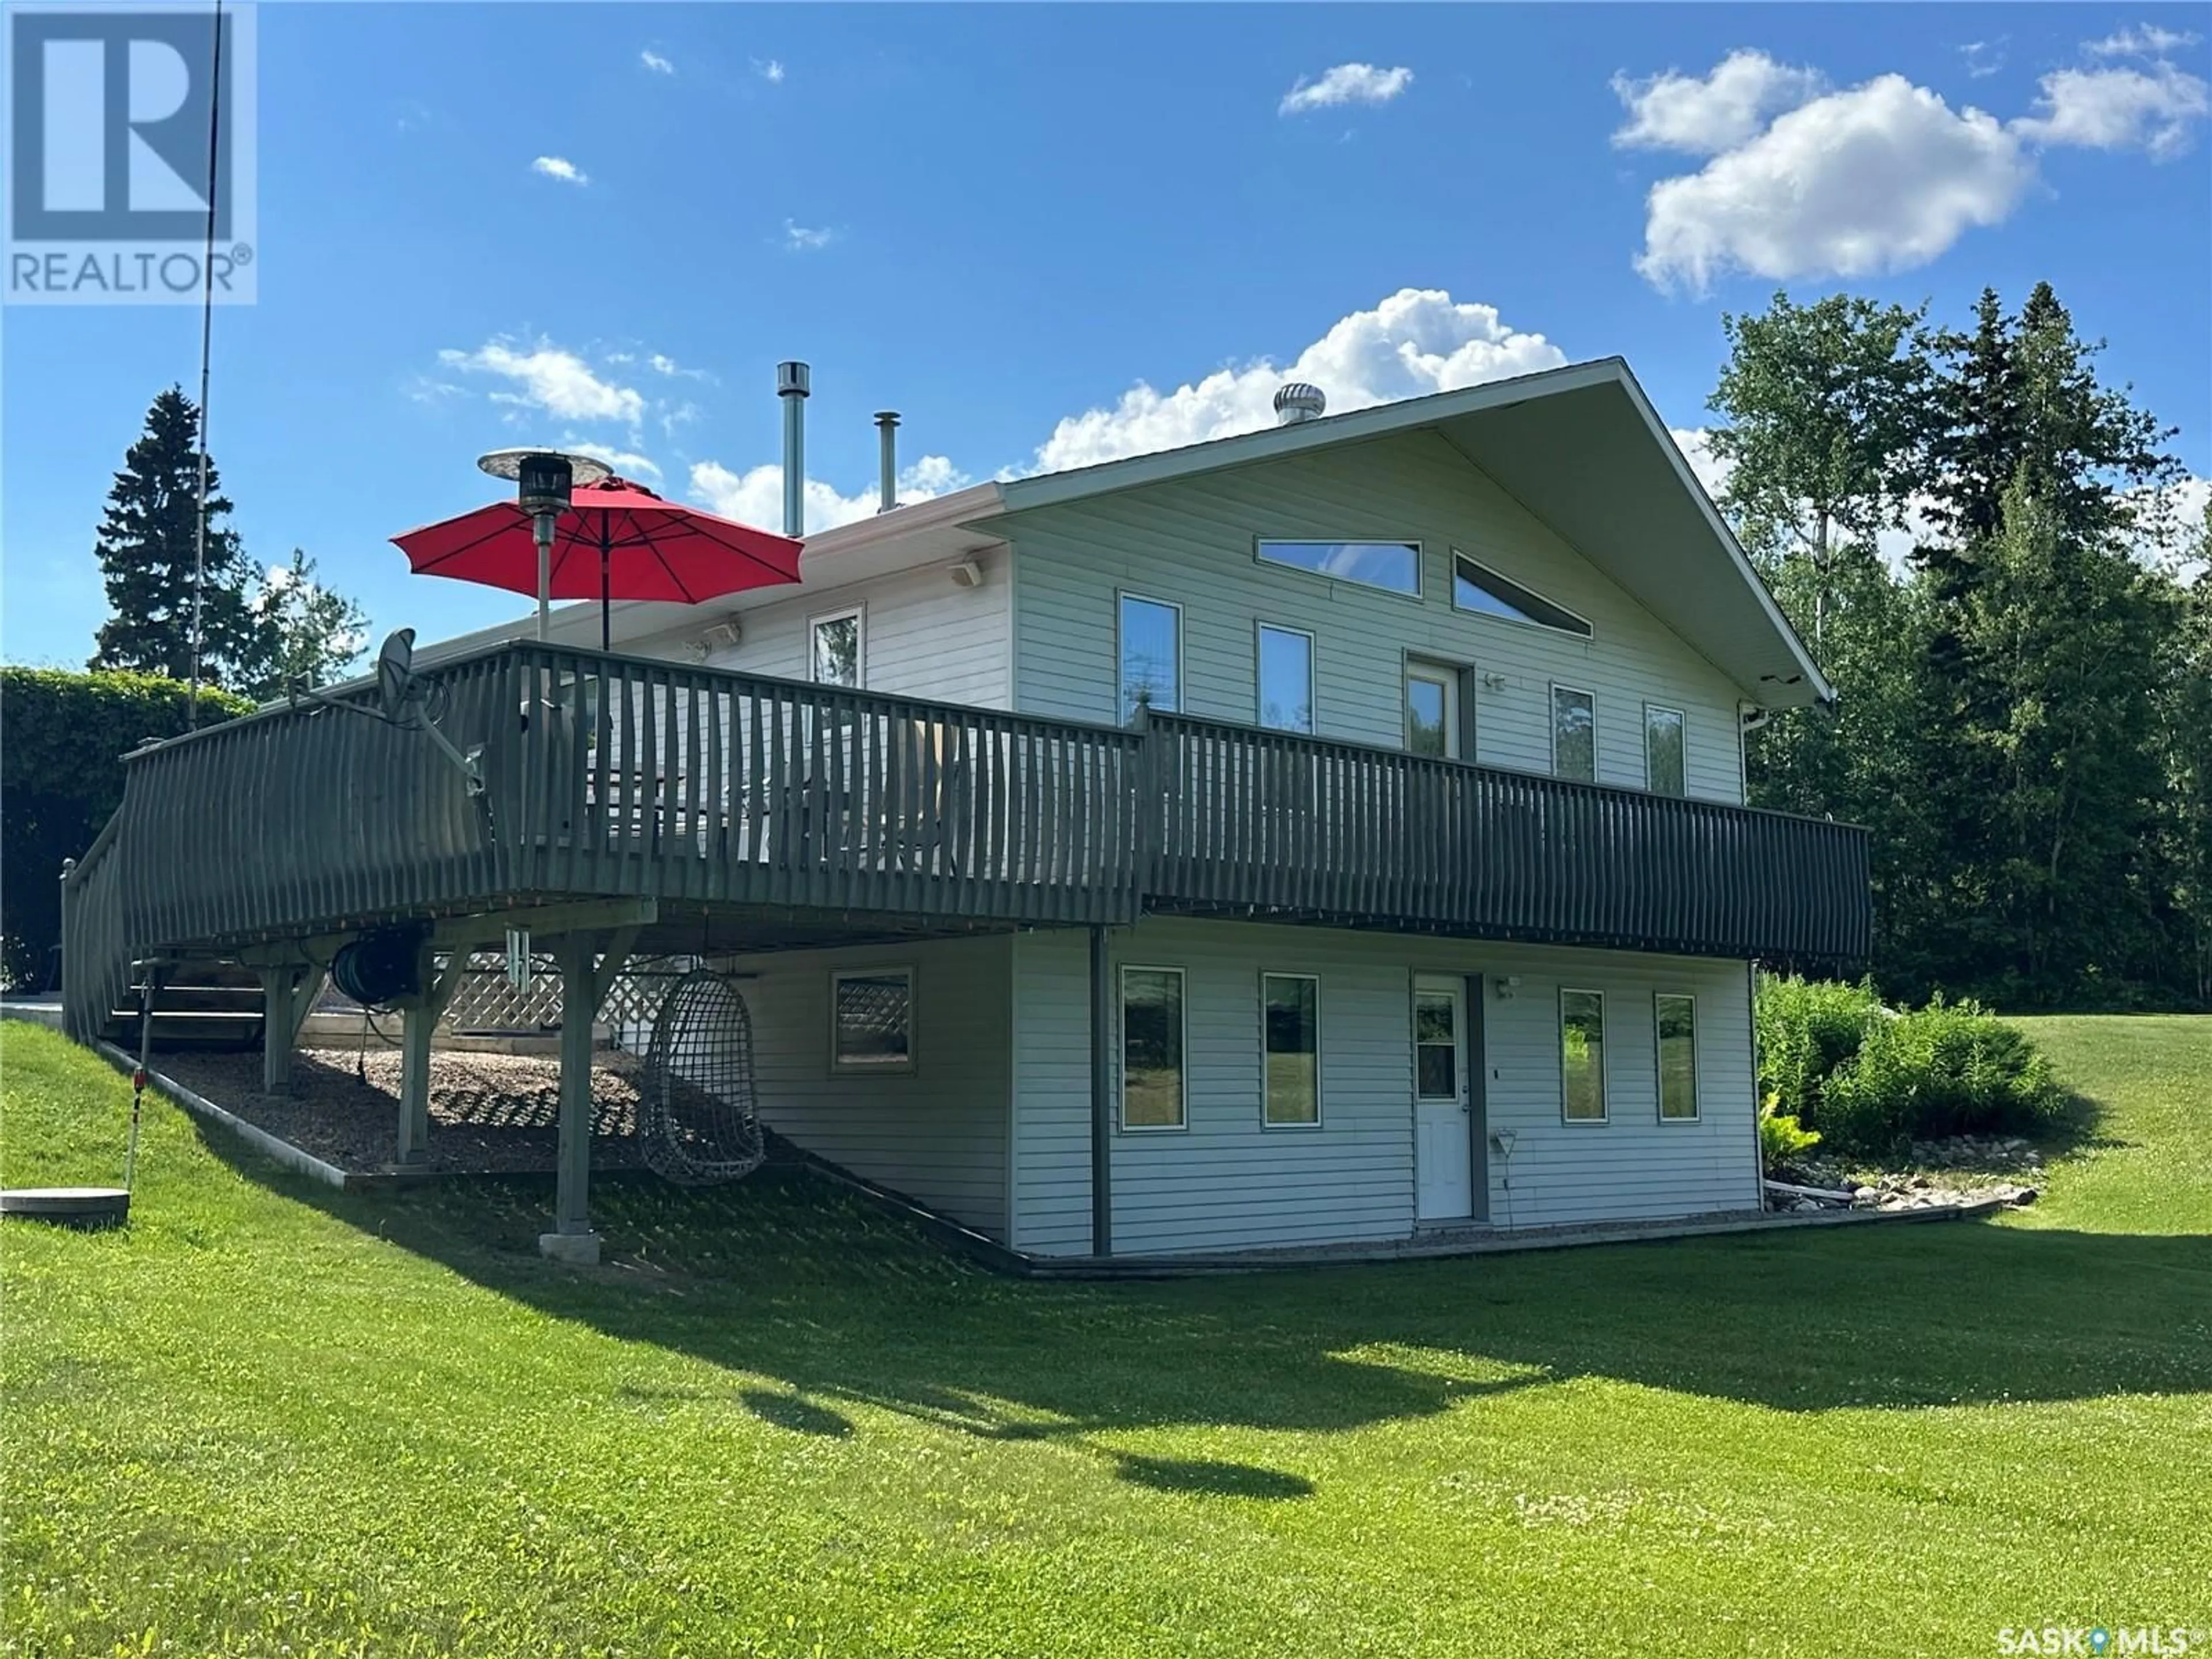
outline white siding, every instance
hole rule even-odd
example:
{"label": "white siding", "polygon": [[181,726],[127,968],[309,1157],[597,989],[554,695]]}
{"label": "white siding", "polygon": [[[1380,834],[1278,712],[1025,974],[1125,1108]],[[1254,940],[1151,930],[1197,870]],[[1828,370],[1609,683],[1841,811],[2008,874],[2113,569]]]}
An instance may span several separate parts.
{"label": "white siding", "polygon": [[[711,666],[801,680],[811,678],[809,618],[860,605],[865,606],[863,684],[869,690],[989,708],[1010,707],[1011,561],[1002,551],[975,555],[986,574],[983,586],[975,588],[958,587],[940,564],[839,586],[808,585],[791,596],[741,613],[741,641],[706,659]],[[685,646],[705,625],[706,607],[698,625],[624,648],[639,653],[691,661]]]}
{"label": "white siding", "polygon": [[[802,1147],[991,1235],[1004,1238],[1006,1211],[1010,1044],[1010,938],[995,936],[873,947],[765,954],[733,958],[727,966],[754,976],[740,982],[753,1022],[758,1104],[764,1121]],[[902,1075],[860,1076],[833,1073],[830,1061],[830,977],[834,969],[910,964],[915,970],[914,1072]]]}
{"label": "white siding", "polygon": [[[1409,993],[1415,971],[1489,975],[1480,1008],[1488,1130],[1510,1127],[1518,1137],[1510,1168],[1489,1158],[1491,1220],[1524,1227],[1749,1210],[1759,1204],[1747,970],[1736,963],[1158,917],[1112,934],[1112,959],[1185,969],[1188,1130],[1115,1134],[1112,1182],[1115,1253],[1220,1249],[1406,1237],[1415,1224]],[[1018,944],[1016,1245],[1045,1254],[1088,1250],[1088,979],[1083,934],[1029,935]],[[1261,1127],[1258,975],[1263,968],[1321,975],[1323,1123],[1318,1131]],[[1605,991],[1609,1122],[1563,1121],[1557,994],[1562,984]],[[1658,1121],[1653,993],[1663,990],[1696,996],[1700,1119],[1692,1124]],[[1510,999],[1497,995],[1496,977],[1520,976]]]}
{"label": "white siding", "polygon": [[[1477,760],[1540,772],[1550,769],[1549,687],[1556,679],[1595,693],[1600,781],[1644,786],[1643,706],[1648,700],[1686,711],[1687,792],[1695,797],[1741,799],[1735,685],[1528,513],[1437,434],[1419,433],[1151,487],[1029,514],[1011,530],[1017,549],[1015,706],[1026,713],[1109,722],[1115,719],[1115,591],[1124,587],[1183,605],[1184,708],[1195,714],[1249,723],[1256,718],[1255,621],[1279,622],[1316,635],[1316,724],[1322,735],[1396,746],[1402,739],[1401,662],[1408,651],[1475,669]],[[1257,562],[1255,537],[1418,540],[1423,544],[1423,598],[1418,600]],[[1593,641],[1451,608],[1451,554],[1455,548],[1594,622]],[[1482,684],[1482,675],[1502,676],[1502,689]]]}

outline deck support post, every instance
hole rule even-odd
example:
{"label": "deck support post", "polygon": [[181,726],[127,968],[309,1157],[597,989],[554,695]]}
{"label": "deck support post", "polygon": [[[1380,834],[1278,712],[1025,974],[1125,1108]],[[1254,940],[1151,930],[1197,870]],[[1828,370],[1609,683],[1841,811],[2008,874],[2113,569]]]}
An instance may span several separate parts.
{"label": "deck support post", "polygon": [[1113,1003],[1106,928],[1094,925],[1089,928],[1089,957],[1091,1097],[1091,1255],[1101,1258],[1112,1255],[1112,1204],[1110,1171],[1114,1127],[1114,1100],[1110,1066]]}
{"label": "deck support post", "polygon": [[306,964],[264,967],[258,972],[264,995],[264,1060],[262,1090],[264,1094],[281,1094],[289,1091],[298,1034],[322,982],[321,973]]}
{"label": "deck support post", "polygon": [[556,1203],[553,1231],[539,1236],[539,1250],[550,1258],[574,1264],[595,1265],[600,1258],[600,1237],[591,1227],[588,1204],[593,1106],[592,1063],[595,1016],[608,988],[626,962],[639,930],[635,926],[617,929],[611,937],[584,931],[570,932],[560,939],[557,953],[562,980]]}
{"label": "deck support post", "polygon": [[424,990],[419,1005],[403,1010],[403,1050],[397,1161],[403,1164],[419,1163],[428,1156],[429,1132],[428,1106],[432,1046],[436,1027],[456,990],[466,961],[465,952],[452,953],[443,973],[434,973],[434,961],[426,948],[421,977]]}

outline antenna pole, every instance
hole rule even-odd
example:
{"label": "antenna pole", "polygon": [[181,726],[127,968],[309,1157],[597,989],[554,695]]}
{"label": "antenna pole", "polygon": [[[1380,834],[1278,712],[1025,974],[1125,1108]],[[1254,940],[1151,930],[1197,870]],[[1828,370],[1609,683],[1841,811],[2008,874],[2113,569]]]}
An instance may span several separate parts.
{"label": "antenna pole", "polygon": [[204,610],[209,493],[209,410],[212,306],[212,258],[216,234],[223,28],[222,0],[215,0],[213,57],[209,135],[207,211],[203,264],[203,309],[199,386],[197,509],[188,702],[188,730],[196,730],[204,641]]}

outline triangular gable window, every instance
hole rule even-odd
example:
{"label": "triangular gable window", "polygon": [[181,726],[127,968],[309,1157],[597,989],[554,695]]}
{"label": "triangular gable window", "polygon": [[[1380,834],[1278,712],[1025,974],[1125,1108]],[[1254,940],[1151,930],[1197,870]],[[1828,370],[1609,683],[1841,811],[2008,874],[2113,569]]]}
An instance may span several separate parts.
{"label": "triangular gable window", "polygon": [[1455,609],[1557,629],[1588,639],[1594,634],[1591,623],[1462,555],[1454,554],[1453,604]]}

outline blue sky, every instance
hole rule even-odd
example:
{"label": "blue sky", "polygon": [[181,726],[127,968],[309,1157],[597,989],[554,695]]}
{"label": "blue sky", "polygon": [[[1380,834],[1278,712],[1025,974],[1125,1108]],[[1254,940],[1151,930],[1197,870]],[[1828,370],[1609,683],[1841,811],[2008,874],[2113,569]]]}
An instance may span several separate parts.
{"label": "blue sky", "polygon": [[[591,443],[649,463],[647,482],[775,526],[778,359],[809,360],[811,511],[823,523],[872,506],[875,409],[901,409],[911,490],[1188,441],[1264,420],[1265,393],[1293,367],[1321,379],[1336,409],[1609,352],[1626,356],[1672,424],[1696,428],[1722,352],[1721,313],[1845,288],[1960,317],[1985,283],[2014,302],[2045,278],[2164,420],[2192,472],[2212,476],[2212,138],[2205,127],[2210,7],[1217,8],[285,5],[259,13],[259,302],[216,314],[213,451],[250,551],[269,564],[301,545],[385,628],[412,623],[431,638],[519,613],[514,597],[410,575],[387,535],[489,499],[474,454],[526,439]],[[198,313],[184,308],[12,307],[0,321],[5,656],[17,661],[81,662],[105,609],[91,549],[105,492],[156,390],[197,376]]]}

